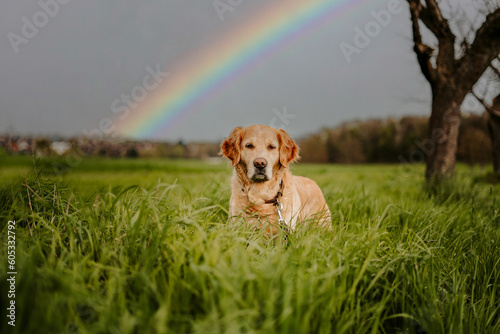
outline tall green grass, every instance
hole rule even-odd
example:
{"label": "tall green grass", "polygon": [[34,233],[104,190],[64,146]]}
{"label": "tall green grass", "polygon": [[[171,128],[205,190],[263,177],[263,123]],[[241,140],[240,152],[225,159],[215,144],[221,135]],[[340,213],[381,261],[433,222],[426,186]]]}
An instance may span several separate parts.
{"label": "tall green grass", "polygon": [[[460,167],[456,182],[443,191],[430,195],[422,190],[422,167],[297,165],[293,173],[314,178],[322,187],[332,212],[333,228],[331,232],[316,229],[300,230],[290,236],[288,244],[279,235],[273,243],[259,233],[226,223],[229,197],[229,167],[187,162],[153,162],[154,168],[141,170],[139,160],[127,168],[128,161],[96,161],[99,166],[70,170],[60,179],[39,171],[27,174],[16,182],[2,182],[1,228],[4,232],[7,219],[17,219],[17,247],[16,328],[9,327],[4,315],[0,333],[500,333],[500,221],[497,188],[472,181],[478,173]],[[5,310],[7,286],[5,273],[0,271],[1,309]],[[7,264],[6,237],[2,232],[0,263]]]}

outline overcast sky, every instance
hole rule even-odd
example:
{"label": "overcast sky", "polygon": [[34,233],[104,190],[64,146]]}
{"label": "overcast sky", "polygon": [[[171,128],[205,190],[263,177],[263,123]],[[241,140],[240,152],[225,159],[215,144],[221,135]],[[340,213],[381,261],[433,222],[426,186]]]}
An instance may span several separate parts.
{"label": "overcast sky", "polygon": [[[247,0],[220,16],[214,7],[213,1],[149,0],[135,1],[59,0],[59,8],[49,7],[53,15],[44,23],[43,8],[38,1],[3,1],[0,5],[0,133],[11,131],[24,134],[77,135],[86,129],[95,129],[103,118],[115,119],[111,106],[113,100],[143,82],[148,67],[155,68],[158,64],[166,71],[178,71],[178,60],[203,48],[261,11],[279,0]],[[301,137],[325,127],[331,127],[350,120],[409,115],[429,115],[430,90],[418,67],[412,48],[409,14],[406,1],[401,1],[402,12],[391,17],[389,24],[348,62],[340,47],[343,42],[354,46],[355,28],[363,29],[374,19],[370,12],[386,9],[390,0],[364,1],[355,11],[322,25],[285,48],[237,79],[229,86],[198,107],[193,115],[154,139],[179,140],[221,140],[237,125],[265,124],[273,123],[284,128],[295,137]],[[276,120],[276,112],[286,109],[287,114],[295,116],[284,123]],[[40,19],[37,33],[30,31],[26,22],[32,23]],[[42,4],[56,0],[42,0]]]}

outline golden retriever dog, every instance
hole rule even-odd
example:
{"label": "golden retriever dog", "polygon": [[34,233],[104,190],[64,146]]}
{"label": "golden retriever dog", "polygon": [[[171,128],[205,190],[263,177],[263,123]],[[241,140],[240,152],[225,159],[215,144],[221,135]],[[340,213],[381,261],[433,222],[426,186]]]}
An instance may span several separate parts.
{"label": "golden retriever dog", "polygon": [[315,224],[331,229],[331,217],[329,209],[320,188],[313,180],[304,177],[292,175],[289,169],[289,165],[298,159],[298,147],[290,136],[283,130],[264,125],[253,125],[245,128],[237,127],[221,145],[221,154],[230,160],[234,168],[231,180],[231,196],[229,206],[229,213],[230,219],[240,216],[244,218],[249,225],[257,229],[265,228],[268,233],[276,234],[281,229],[294,231],[300,223]]}

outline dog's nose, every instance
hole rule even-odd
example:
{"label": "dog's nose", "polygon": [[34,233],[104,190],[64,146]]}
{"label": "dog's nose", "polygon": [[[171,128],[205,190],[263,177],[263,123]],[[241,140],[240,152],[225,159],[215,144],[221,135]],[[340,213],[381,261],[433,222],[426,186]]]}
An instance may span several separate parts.
{"label": "dog's nose", "polygon": [[267,166],[267,162],[266,159],[262,158],[258,158],[254,160],[254,165],[256,168],[260,168],[261,169],[266,167]]}

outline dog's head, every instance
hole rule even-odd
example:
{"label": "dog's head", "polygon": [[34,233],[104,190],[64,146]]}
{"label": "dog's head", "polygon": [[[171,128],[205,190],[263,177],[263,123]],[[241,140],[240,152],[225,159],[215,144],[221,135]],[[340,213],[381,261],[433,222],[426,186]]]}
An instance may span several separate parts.
{"label": "dog's head", "polygon": [[290,136],[283,130],[264,125],[253,125],[245,128],[239,127],[235,128],[231,134],[221,145],[221,154],[231,160],[233,166],[242,165],[246,172],[246,176],[251,180],[255,182],[263,182],[273,178],[273,173],[282,168],[287,168],[289,164],[298,159],[298,147]]}

